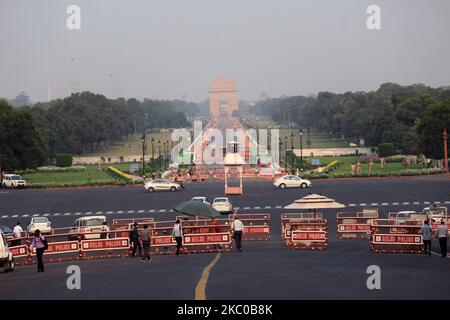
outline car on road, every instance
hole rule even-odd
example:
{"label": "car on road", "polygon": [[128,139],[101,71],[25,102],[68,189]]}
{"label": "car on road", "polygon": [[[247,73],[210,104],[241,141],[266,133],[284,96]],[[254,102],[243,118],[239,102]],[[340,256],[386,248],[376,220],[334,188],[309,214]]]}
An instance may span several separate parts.
{"label": "car on road", "polygon": [[440,222],[441,219],[447,219],[447,207],[446,207],[434,205],[433,206],[424,208],[422,211],[422,212],[426,213],[431,220],[436,222]]}
{"label": "car on road", "polygon": [[22,178],[22,176],[15,174],[4,174],[3,178],[1,182],[3,188],[25,188],[27,185],[26,181]]}
{"label": "car on road", "polygon": [[207,197],[200,196],[200,197],[198,196],[196,197],[192,197],[190,201],[197,202],[201,202],[211,205],[211,203]]}
{"label": "car on road", "polygon": [[102,232],[107,230],[106,224],[107,220],[106,216],[94,215],[96,216],[90,216],[82,217],[74,221],[73,227],[69,231],[69,240],[77,240],[79,235],[81,235],[82,239],[102,239]]}
{"label": "car on road", "polygon": [[212,203],[212,207],[222,214],[228,214],[232,213],[233,208],[232,203],[227,197],[218,197],[214,199]]}
{"label": "car on road", "polygon": [[52,232],[52,227],[51,223],[47,217],[32,217],[30,222],[27,227],[27,233],[32,234],[37,230],[44,234],[51,234]]}
{"label": "car on road", "polygon": [[160,191],[171,191],[175,192],[176,191],[180,191],[182,188],[180,184],[163,179],[156,179],[146,183],[144,186],[145,190],[149,192]]}
{"label": "car on road", "polygon": [[0,231],[0,267],[2,267],[3,268],[5,272],[10,272],[14,270],[15,269],[15,265],[14,258],[12,253],[9,249],[6,237],[2,231]]}
{"label": "car on road", "polygon": [[297,176],[293,175],[288,175],[281,177],[275,181],[273,185],[278,188],[282,189],[291,188],[301,188],[305,189],[306,188],[311,187],[311,183],[309,180],[303,179]]}
{"label": "car on road", "polygon": [[396,214],[396,220],[410,220],[412,215],[417,213],[414,211],[401,211]]}
{"label": "car on road", "polygon": [[14,234],[12,229],[7,226],[0,226],[0,230],[5,236],[7,241],[10,241],[14,239]]}

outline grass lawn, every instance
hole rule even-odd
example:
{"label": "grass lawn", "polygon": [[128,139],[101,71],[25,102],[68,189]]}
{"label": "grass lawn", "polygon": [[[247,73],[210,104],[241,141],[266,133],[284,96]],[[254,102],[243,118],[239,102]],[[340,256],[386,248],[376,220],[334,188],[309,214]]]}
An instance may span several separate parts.
{"label": "grass lawn", "polygon": [[[98,152],[85,155],[88,156],[97,156],[101,157],[116,156],[139,155],[142,153],[141,135],[135,136],[133,135],[114,145],[108,148],[103,152]],[[151,140],[154,139],[155,154],[158,154],[159,149],[158,145],[158,141],[161,141],[161,150],[163,153],[163,142],[170,141],[171,137],[171,133],[150,133],[146,135],[147,149],[147,154],[152,154],[152,149]]]}
{"label": "grass lawn", "polygon": [[[341,139],[334,139],[330,137],[325,133],[311,133],[310,136],[311,144],[309,147],[307,144],[307,135],[305,131],[303,133],[303,149],[310,148],[314,149],[319,148],[319,149],[328,148],[342,148],[349,147],[349,142],[347,143]],[[280,136],[284,145],[285,141],[285,137],[287,137],[288,149],[290,149],[291,145],[291,134],[294,133],[294,149],[300,149],[300,136],[298,130],[294,130],[280,129]]]}
{"label": "grass lawn", "polygon": [[[346,173],[351,173],[351,163],[357,163],[359,159],[357,156],[353,157],[349,156],[347,157],[310,157],[303,161],[308,161],[310,164],[312,159],[319,159],[322,166],[326,165],[330,163],[335,160],[339,160],[342,165],[332,172],[335,174]],[[401,162],[385,163],[385,168],[381,168],[380,163],[374,163],[373,173],[399,173],[404,170]],[[362,173],[368,173],[368,163],[362,163]],[[420,165],[410,165],[407,169],[424,169],[424,167]]]}
{"label": "grass lawn", "polygon": [[[116,180],[110,175],[103,170],[97,171],[97,165],[91,165],[87,167],[86,171],[80,172],[41,172],[25,174],[23,176],[27,183],[36,184],[54,184],[65,183],[70,184],[93,183],[95,182],[100,183],[114,183]],[[107,166],[102,166],[105,168]]]}

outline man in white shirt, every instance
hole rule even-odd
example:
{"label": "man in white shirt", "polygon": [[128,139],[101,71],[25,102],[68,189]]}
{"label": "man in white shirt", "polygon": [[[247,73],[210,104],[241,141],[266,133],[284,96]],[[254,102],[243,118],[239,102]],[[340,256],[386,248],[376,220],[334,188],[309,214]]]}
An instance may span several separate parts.
{"label": "man in white shirt", "polygon": [[233,232],[234,237],[236,245],[236,249],[238,252],[242,252],[242,237],[244,230],[244,226],[242,222],[238,218],[234,217],[234,219],[232,223],[231,224],[231,229]]}
{"label": "man in white shirt", "polygon": [[438,227],[436,233],[436,237],[439,241],[440,246],[442,255],[442,257],[447,257],[447,245],[448,237],[449,235],[447,226],[443,219],[442,221],[441,219],[441,223]]}
{"label": "man in white shirt", "polygon": [[17,222],[17,223],[13,230],[14,237],[19,240],[16,240],[15,243],[16,247],[17,246],[21,244],[21,240],[20,239],[22,236],[23,230],[21,226],[20,227],[20,222]]}
{"label": "man in white shirt", "polygon": [[183,231],[182,228],[180,220],[178,219],[175,224],[173,228],[172,235],[177,244],[176,245],[176,256],[179,256],[180,251],[182,244]]}

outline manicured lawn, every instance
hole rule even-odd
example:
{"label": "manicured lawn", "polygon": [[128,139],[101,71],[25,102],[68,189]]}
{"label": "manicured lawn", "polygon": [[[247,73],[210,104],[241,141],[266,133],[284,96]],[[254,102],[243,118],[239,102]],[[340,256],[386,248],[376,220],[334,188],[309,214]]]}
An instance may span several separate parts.
{"label": "manicured lawn", "polygon": [[[335,139],[330,137],[325,133],[311,133],[310,137],[311,143],[310,147],[307,144],[307,136],[306,132],[303,132],[303,148],[310,148],[314,149],[319,148],[319,149],[328,148],[342,148],[349,147],[349,142],[347,143],[340,139]],[[294,149],[300,149],[300,137],[299,130],[284,130],[283,128],[280,132],[280,137],[284,145],[285,141],[285,137],[287,137],[287,145],[288,149],[292,148],[291,147],[291,134],[294,133],[294,139],[293,143],[294,145]]]}
{"label": "manicured lawn", "polygon": [[[332,173],[336,174],[345,173],[351,173],[351,164],[353,163],[357,164],[359,157],[353,157],[350,156],[346,157],[313,157],[305,158],[310,164],[312,159],[318,159],[321,161],[321,165],[323,166],[328,164],[335,160],[339,160],[342,164]],[[381,168],[380,163],[374,163],[373,173],[399,173],[404,170],[401,162],[385,163],[385,168]],[[368,163],[362,163],[362,173],[368,173]],[[423,169],[424,167],[420,165],[410,165],[407,169]]]}
{"label": "manicured lawn", "polygon": [[[97,171],[97,166],[95,165],[87,166],[86,171],[78,172],[40,172],[34,173],[24,174],[24,178],[28,183],[35,184],[51,184],[66,183],[68,184],[97,182],[98,183],[113,183],[116,181],[113,177],[103,170]],[[101,167],[106,168],[106,165]]]}

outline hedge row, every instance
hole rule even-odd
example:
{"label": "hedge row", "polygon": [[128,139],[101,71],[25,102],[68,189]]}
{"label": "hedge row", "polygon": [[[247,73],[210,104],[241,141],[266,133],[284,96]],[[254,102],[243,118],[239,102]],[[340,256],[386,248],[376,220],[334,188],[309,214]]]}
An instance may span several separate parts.
{"label": "hedge row", "polygon": [[39,167],[35,170],[38,172],[81,172],[86,171],[86,167],[84,166],[76,166],[64,167],[50,166],[46,166],[44,167]]}
{"label": "hedge row", "polygon": [[431,175],[443,173],[443,170],[438,168],[431,169],[418,169],[406,170],[399,172],[391,172],[371,173],[367,173],[357,174],[353,175],[350,173],[327,174],[309,173],[301,175],[302,178],[309,179],[313,179],[336,178],[347,178],[380,177],[389,177],[408,176],[412,176]]}
{"label": "hedge row", "polygon": [[128,175],[116,168],[112,166],[110,166],[109,165],[108,170],[114,177],[117,177],[123,179],[128,182],[131,182],[132,180],[131,176]]}

